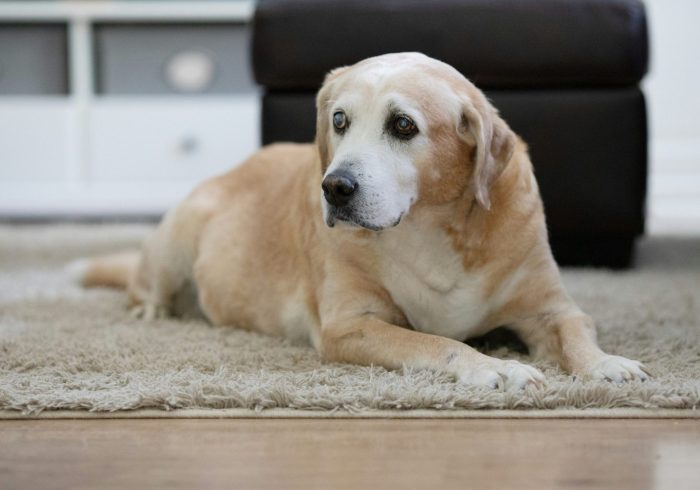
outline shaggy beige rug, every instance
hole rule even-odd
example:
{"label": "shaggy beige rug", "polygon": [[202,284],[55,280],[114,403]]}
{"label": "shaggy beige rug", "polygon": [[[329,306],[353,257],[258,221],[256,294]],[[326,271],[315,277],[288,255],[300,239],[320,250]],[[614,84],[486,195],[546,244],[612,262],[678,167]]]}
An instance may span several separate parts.
{"label": "shaggy beige rug", "polygon": [[[390,372],[382,368],[322,363],[312,348],[232,328],[215,328],[199,320],[168,320],[149,322],[132,319],[126,310],[124,293],[105,289],[83,291],[71,282],[63,266],[73,259],[136,245],[151,228],[147,226],[0,226],[0,409],[5,416],[66,413],[52,410],[67,409],[158,416],[174,409],[199,410],[169,412],[182,415],[309,414],[279,409],[313,410],[323,415],[334,413],[368,415],[387,408],[394,414],[472,416],[475,409],[500,409],[504,412],[475,412],[492,416],[520,414],[572,414],[654,414],[659,409],[675,409],[672,414],[691,417],[700,403],[700,240],[645,240],[640,247],[639,267],[632,271],[564,270],[564,279],[573,297],[598,320],[601,346],[609,352],[644,361],[655,375],[653,380],[622,385],[574,380],[553,366],[538,364],[549,380],[546,388],[515,392],[501,392],[462,386],[446,375],[425,371]],[[528,360],[511,342],[492,338],[482,342],[480,348],[498,357]],[[206,412],[200,409],[239,409]],[[628,412],[605,411],[623,408]],[[412,412],[406,409],[432,409]]]}

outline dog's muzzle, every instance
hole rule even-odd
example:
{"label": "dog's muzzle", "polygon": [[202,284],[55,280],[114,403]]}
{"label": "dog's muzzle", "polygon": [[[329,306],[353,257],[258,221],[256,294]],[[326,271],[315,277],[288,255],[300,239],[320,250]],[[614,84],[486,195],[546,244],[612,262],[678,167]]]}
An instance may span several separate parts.
{"label": "dog's muzzle", "polygon": [[348,172],[341,170],[336,170],[325,177],[322,182],[322,186],[324,197],[328,205],[326,211],[325,222],[331,228],[339,221],[374,231],[380,231],[386,228],[395,226],[400,222],[403,212],[395,222],[387,224],[376,224],[372,218],[374,214],[371,209],[366,209],[367,205],[359,188],[359,184],[354,176]]}

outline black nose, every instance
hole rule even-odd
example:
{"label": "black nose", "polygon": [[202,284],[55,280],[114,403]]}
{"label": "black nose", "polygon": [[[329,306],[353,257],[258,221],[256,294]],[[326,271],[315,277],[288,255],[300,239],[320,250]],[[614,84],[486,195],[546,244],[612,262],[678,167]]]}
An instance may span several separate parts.
{"label": "black nose", "polygon": [[344,173],[337,172],[329,174],[325,177],[322,183],[322,187],[326,201],[334,206],[341,207],[347,205],[358,187],[357,181],[351,175]]}

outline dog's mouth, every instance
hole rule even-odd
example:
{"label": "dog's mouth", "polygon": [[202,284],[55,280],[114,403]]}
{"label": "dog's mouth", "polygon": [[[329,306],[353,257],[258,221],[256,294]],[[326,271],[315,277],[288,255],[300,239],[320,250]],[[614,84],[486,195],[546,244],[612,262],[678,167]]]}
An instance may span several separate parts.
{"label": "dog's mouth", "polygon": [[400,223],[404,213],[403,213],[392,223],[388,225],[379,225],[372,223],[361,217],[357,216],[353,213],[345,211],[341,208],[330,208],[327,213],[326,220],[326,225],[331,228],[335,226],[337,222],[341,222],[353,227],[358,227],[373,231],[380,231],[397,226]]}

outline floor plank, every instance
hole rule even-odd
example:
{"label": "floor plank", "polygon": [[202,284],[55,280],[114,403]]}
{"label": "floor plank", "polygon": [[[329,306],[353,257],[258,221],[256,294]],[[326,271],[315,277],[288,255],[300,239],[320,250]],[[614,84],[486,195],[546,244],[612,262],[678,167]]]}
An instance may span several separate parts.
{"label": "floor plank", "polygon": [[700,488],[700,420],[321,420],[315,419],[123,420],[17,420],[0,422],[0,489],[70,488],[75,489],[112,488],[434,488],[496,488],[545,489],[549,488],[682,489]]}

